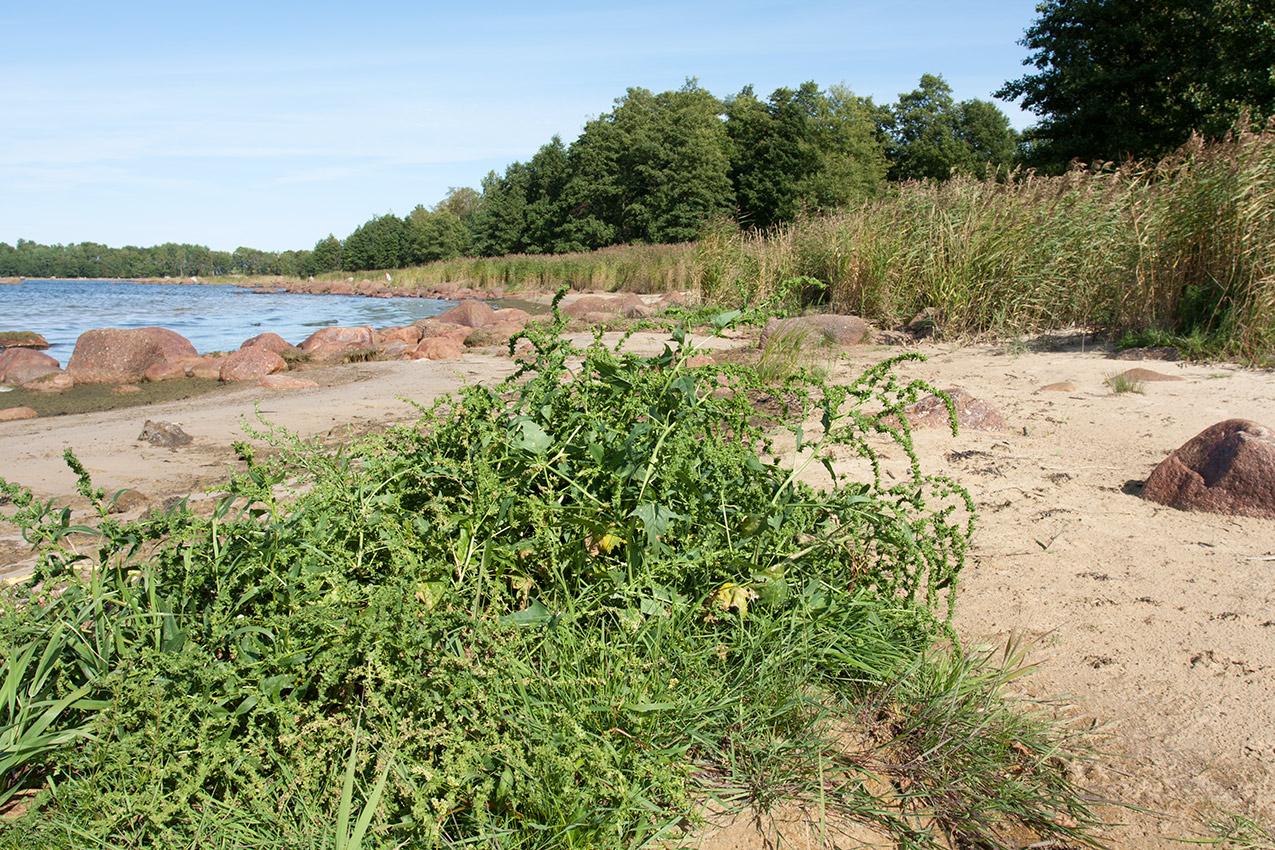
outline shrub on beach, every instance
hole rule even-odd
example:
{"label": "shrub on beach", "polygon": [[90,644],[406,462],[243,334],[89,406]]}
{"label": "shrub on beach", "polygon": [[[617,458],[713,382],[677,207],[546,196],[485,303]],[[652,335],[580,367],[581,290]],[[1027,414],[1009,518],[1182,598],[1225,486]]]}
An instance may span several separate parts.
{"label": "shrub on beach", "polygon": [[[38,571],[0,607],[0,777],[4,796],[39,787],[30,815],[8,827],[0,845],[95,846],[297,846],[633,846],[693,831],[710,796],[729,808],[763,811],[787,799],[821,807],[833,819],[862,821],[913,846],[943,846],[954,835],[975,843],[1016,822],[1044,836],[1084,838],[1086,806],[1054,764],[1060,736],[998,695],[1011,673],[956,650],[946,616],[973,522],[970,498],[950,481],[921,473],[907,432],[882,423],[929,387],[898,381],[888,362],[844,387],[825,386],[798,369],[779,393],[779,419],[758,418],[751,401],[771,394],[748,368],[687,365],[693,350],[681,330],[660,356],[641,358],[596,345],[577,352],[553,332],[530,330],[537,356],[501,387],[472,387],[427,409],[418,423],[330,451],[267,426],[261,434],[281,451],[265,461],[241,445],[244,465],[209,518],[180,506],[129,524],[108,516],[109,502],[67,454],[100,518],[91,528],[72,525],[66,512],[10,483],[11,519],[38,548]],[[833,452],[863,454],[879,470],[873,444],[884,438],[910,460],[904,479],[846,480],[831,464]],[[773,457],[774,428],[790,432],[798,454],[786,464]],[[798,483],[802,469],[827,463],[827,492]],[[867,790],[906,775],[907,794]],[[71,537],[88,533],[98,542],[89,555]]]}

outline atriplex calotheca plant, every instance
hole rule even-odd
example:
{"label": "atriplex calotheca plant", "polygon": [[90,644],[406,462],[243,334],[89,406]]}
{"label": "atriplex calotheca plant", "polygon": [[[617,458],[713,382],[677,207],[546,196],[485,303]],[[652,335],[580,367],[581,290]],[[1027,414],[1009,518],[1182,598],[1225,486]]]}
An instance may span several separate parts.
{"label": "atriplex calotheca plant", "polygon": [[[82,490],[101,507],[94,555],[80,560],[68,543],[69,515],[9,483],[14,519],[40,548],[39,569],[0,609],[5,694],[0,713],[4,792],[41,787],[29,814],[0,834],[1,846],[387,846],[618,847],[676,843],[695,830],[707,799],[763,810],[783,800],[816,801],[830,817],[867,821],[909,846],[942,846],[949,836],[991,844],[1011,821],[1048,835],[1083,839],[1084,804],[1053,764],[1058,744],[1048,728],[998,706],[997,679],[937,644],[950,638],[943,613],[963,562],[973,509],[960,487],[920,473],[907,431],[882,422],[923,390],[881,365],[846,387],[822,386],[797,373],[782,390],[765,389],[747,368],[688,365],[691,348],[681,330],[660,356],[636,357],[597,344],[578,352],[552,331],[531,334],[537,356],[498,388],[472,386],[424,411],[419,422],[330,451],[269,427],[261,434],[282,451],[261,462],[243,445],[245,464],[211,518],[180,507],[133,523],[114,522],[84,475]],[[856,750],[844,744],[857,717],[932,717],[932,723],[888,722],[887,744]],[[892,437],[912,461],[905,480],[887,484],[870,446]],[[832,450],[868,456],[876,478],[856,483],[835,473]],[[865,779],[912,769],[906,791],[884,801],[866,792]],[[775,460],[766,430],[787,427],[796,437],[798,462]],[[826,463],[835,486],[819,492],[798,481],[804,463]],[[759,419],[751,402],[764,392],[781,402],[784,418]],[[1006,793],[998,807],[983,805],[994,784]]]}

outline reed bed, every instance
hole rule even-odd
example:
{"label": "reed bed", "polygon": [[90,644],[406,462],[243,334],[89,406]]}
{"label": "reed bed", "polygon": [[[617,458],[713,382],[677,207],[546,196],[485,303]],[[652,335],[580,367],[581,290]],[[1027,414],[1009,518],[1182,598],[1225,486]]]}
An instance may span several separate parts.
{"label": "reed bed", "polygon": [[[492,258],[458,258],[393,272],[394,286],[420,288],[449,283],[461,283],[477,288],[503,288],[507,290],[555,290],[564,284],[578,289],[653,292],[695,288],[695,247],[693,243],[661,245],[619,245],[595,251],[563,254],[518,254]],[[371,273],[355,273],[365,277]]]}
{"label": "reed bed", "polygon": [[1196,140],[1155,165],[1097,163],[1054,178],[1025,173],[1005,182],[958,177],[945,183],[909,182],[881,199],[833,215],[807,218],[766,232],[742,231],[725,221],[710,226],[698,245],[696,277],[701,294],[709,301],[762,300],[799,278],[813,278],[826,283],[833,310],[855,313],[890,327],[928,309],[941,331],[952,336],[1021,334],[1079,325],[1115,335],[1176,338],[1214,355],[1268,363],[1275,353],[1275,132],[1239,134],[1215,145]]}

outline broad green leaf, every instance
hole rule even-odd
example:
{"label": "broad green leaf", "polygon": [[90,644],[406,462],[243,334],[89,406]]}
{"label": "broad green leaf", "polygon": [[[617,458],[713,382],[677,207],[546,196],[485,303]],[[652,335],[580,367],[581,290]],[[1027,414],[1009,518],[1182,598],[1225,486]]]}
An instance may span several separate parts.
{"label": "broad green leaf", "polygon": [[526,417],[515,420],[511,441],[513,448],[539,455],[543,454],[552,445],[552,439],[544,429],[535,421]]}

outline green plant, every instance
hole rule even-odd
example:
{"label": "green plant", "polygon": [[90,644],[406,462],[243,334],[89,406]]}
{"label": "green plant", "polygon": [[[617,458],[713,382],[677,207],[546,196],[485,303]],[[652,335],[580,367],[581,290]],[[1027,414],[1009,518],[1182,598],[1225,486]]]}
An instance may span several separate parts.
{"label": "green plant", "polygon": [[1214,834],[1211,838],[1190,843],[1197,843],[1213,845],[1230,850],[1275,850],[1275,829],[1256,820],[1242,815],[1231,813],[1220,813],[1206,822],[1206,827]]}
{"label": "green plant", "polygon": [[1145,382],[1131,377],[1124,373],[1109,375],[1104,379],[1114,394],[1135,393],[1140,394],[1144,393]]}
{"label": "green plant", "polygon": [[[537,355],[500,387],[473,386],[422,411],[421,421],[329,450],[263,423],[254,431],[273,451],[237,446],[243,462],[211,516],[195,516],[183,505],[129,524],[109,516],[105,496],[82,474],[81,491],[98,509],[92,526],[73,527],[69,514],[10,484],[16,522],[41,551],[38,572],[0,612],[0,633],[15,639],[0,668],[20,738],[38,722],[43,745],[8,765],[4,788],[42,788],[31,813],[7,829],[0,846],[330,846],[380,846],[624,847],[679,840],[694,829],[707,797],[761,812],[786,800],[817,801],[826,818],[869,820],[914,846],[940,846],[951,835],[993,837],[1002,820],[1023,822],[1042,835],[1082,835],[1052,813],[1088,821],[1074,788],[1005,742],[1042,754],[1061,746],[1051,730],[1004,708],[996,665],[950,649],[950,610],[974,516],[969,496],[949,480],[922,473],[907,431],[881,422],[930,388],[897,380],[891,360],[846,386],[828,386],[799,372],[787,379],[779,411],[759,419],[749,399],[772,392],[746,367],[690,367],[691,340],[679,330],[660,356],[639,357],[597,344],[579,352],[558,335],[556,327],[526,332]],[[914,721],[888,724],[881,741],[908,757],[902,762],[843,747],[847,727],[883,713]],[[913,790],[899,800],[864,794],[864,771],[907,772]],[[909,459],[909,474],[894,480],[880,472],[874,447],[884,437]],[[866,456],[875,472],[867,482],[845,478],[832,461],[848,453]],[[796,460],[776,458],[773,428],[787,429],[796,443]],[[810,464],[823,464],[831,486],[820,492],[799,482]],[[1004,791],[995,819],[971,819],[976,807]],[[915,813],[946,812],[919,831]]]}
{"label": "green plant", "polygon": [[821,382],[826,380],[831,373],[835,358],[830,345],[820,334],[799,328],[780,331],[769,336],[755,368],[758,376],[767,384],[784,383],[804,370],[813,379]]}

